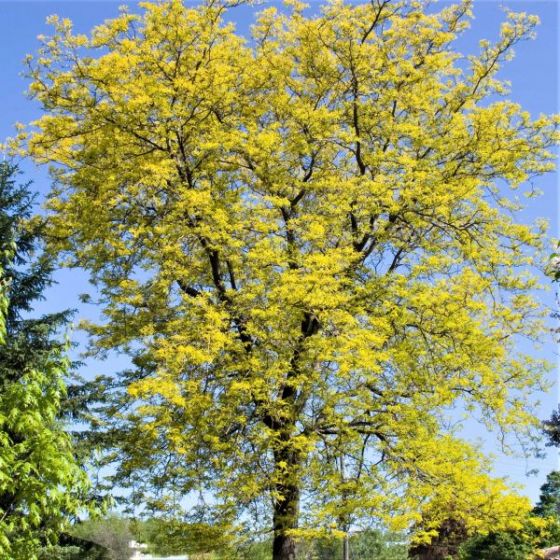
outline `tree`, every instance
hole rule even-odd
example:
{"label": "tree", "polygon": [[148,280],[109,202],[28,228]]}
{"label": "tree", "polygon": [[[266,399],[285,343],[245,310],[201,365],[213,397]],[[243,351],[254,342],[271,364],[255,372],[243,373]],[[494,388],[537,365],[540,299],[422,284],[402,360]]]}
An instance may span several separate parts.
{"label": "tree", "polygon": [[560,447],[560,404],[557,409],[552,412],[550,419],[543,421],[543,428],[544,434],[548,440],[547,445],[550,446]]}
{"label": "tree", "polygon": [[130,541],[135,540],[131,520],[114,515],[104,518],[100,518],[90,519],[74,525],[72,529],[72,535],[79,538],[96,544],[109,552],[104,558],[112,560],[129,560],[131,553],[129,546]]}
{"label": "tree", "polygon": [[553,517],[560,521],[560,471],[552,471],[547,476],[546,482],[542,485],[539,500],[534,509],[536,515]]}
{"label": "tree", "polygon": [[[522,435],[536,425],[530,396],[542,386],[544,364],[521,353],[518,337],[541,340],[543,309],[531,295],[537,283],[529,271],[538,261],[545,226],[518,224],[506,189],[553,168],[552,146],[558,141],[558,118],[532,117],[507,99],[495,99],[508,91],[495,74],[516,43],[531,36],[537,18],[509,12],[497,43],[482,41],[480,53],[462,65],[452,43],[471,21],[468,2],[433,13],[421,2],[330,3],[309,17],[295,0],[286,13],[269,8],[260,13],[249,44],[224,19],[226,5],[214,0],[192,8],[175,0],[144,4],[142,15],[128,13],[95,28],[90,36],[74,34],[69,20],[52,18],[53,35],[44,39],[37,59],[30,59],[31,92],[47,111],[29,134],[27,148],[37,162],[50,163],[57,184],[48,201],[50,246],[90,272],[106,320],[89,326],[94,351],[118,350],[130,355],[131,365],[111,387],[116,403],[107,412],[109,458],[116,461],[113,483],[129,487],[132,503],[167,512],[190,498],[201,503],[191,511],[210,522],[218,519],[233,531],[248,523],[249,515],[274,529],[273,560],[293,560],[298,537],[336,532],[341,507],[356,520],[372,516],[400,530],[415,523],[420,508],[428,508],[435,528],[453,507],[468,527],[508,527],[529,509],[528,502],[488,475],[489,463],[450,429],[446,414],[455,404],[472,412],[493,428]],[[344,457],[344,477],[331,458]]]}
{"label": "tree", "polygon": [[40,229],[21,225],[30,217],[33,200],[27,185],[16,185],[17,167],[3,161],[0,165],[0,246],[9,248],[2,255],[0,266],[4,270],[3,279],[7,300],[5,311],[5,339],[0,348],[0,559],[34,559],[41,546],[53,543],[70,518],[78,513],[86,483],[85,475],[76,463],[69,438],[60,420],[60,410],[65,391],[64,378],[67,367],[65,344],[58,335],[60,328],[66,324],[68,314],[62,313],[30,318],[34,303],[50,283],[51,264],[40,253]]}
{"label": "tree", "polygon": [[[466,541],[461,548],[459,556],[462,560],[533,560],[537,558],[542,558],[542,552],[552,547],[557,546],[560,541],[560,517],[559,513],[560,493],[560,472],[553,471],[547,475],[547,481],[541,487],[540,497],[531,514],[517,530],[493,531],[487,534],[476,534]],[[541,555],[537,554],[540,549]]]}
{"label": "tree", "polygon": [[[138,541],[149,545],[150,552],[157,556],[162,556],[186,554],[190,555],[214,553],[222,558],[237,558],[235,549],[231,547],[232,542],[223,527],[204,524],[188,523],[178,519],[152,518],[143,520],[136,519],[131,529]],[[259,556],[255,553],[253,558],[260,560]]]}
{"label": "tree", "polygon": [[463,544],[457,557],[462,560],[534,560],[542,558],[545,551],[551,551],[550,547],[558,543],[559,527],[558,520],[550,517],[544,518],[533,514],[526,517],[522,525],[517,530],[504,530],[492,531],[486,534],[476,534]]}
{"label": "tree", "polygon": [[106,548],[91,541],[77,537],[67,533],[63,533],[60,537],[57,545],[44,548],[39,554],[39,560],[112,560],[110,556],[110,551]]}
{"label": "tree", "polygon": [[476,537],[470,540],[464,548],[460,557],[465,560],[534,560],[536,552],[534,546],[530,539],[520,531],[504,531],[502,532],[493,532],[487,535]]}
{"label": "tree", "polygon": [[542,485],[539,500],[533,509],[532,515],[544,518],[545,522],[539,542],[540,548],[552,547],[560,545],[560,472],[556,471],[552,471],[547,476],[546,482]]}
{"label": "tree", "polygon": [[407,552],[408,546],[402,534],[401,536],[377,530],[367,530],[351,535],[350,541],[350,556],[351,560],[406,560],[408,557]]}

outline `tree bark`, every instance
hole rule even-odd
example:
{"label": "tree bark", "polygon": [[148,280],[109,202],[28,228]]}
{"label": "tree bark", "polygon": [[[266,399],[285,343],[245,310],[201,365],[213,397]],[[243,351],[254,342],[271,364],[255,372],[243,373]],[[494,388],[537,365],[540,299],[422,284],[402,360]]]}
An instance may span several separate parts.
{"label": "tree bark", "polygon": [[350,552],[349,539],[349,535],[350,534],[346,533],[343,540],[343,560],[350,560]]}
{"label": "tree bark", "polygon": [[296,560],[296,543],[293,537],[280,533],[275,532],[273,543],[273,560]]}
{"label": "tree bark", "polygon": [[[281,390],[280,400],[290,411],[289,416],[281,419],[270,417],[265,422],[269,427],[276,430],[278,434],[279,446],[274,453],[276,476],[275,489],[276,495],[273,508],[273,528],[274,532],[272,560],[296,560],[297,547],[295,538],[289,532],[298,527],[300,494],[299,468],[303,459],[302,452],[292,446],[291,439],[299,412],[303,409],[302,402],[296,402],[301,398],[292,382],[293,377],[300,373],[300,366],[299,362],[305,340],[316,333],[320,327],[318,320],[310,313],[305,313],[301,323],[301,333],[290,363],[291,367],[284,385]],[[292,234],[288,227],[288,237]],[[285,217],[287,225],[289,218]],[[289,244],[294,241],[288,239]]]}
{"label": "tree bark", "polygon": [[274,530],[273,547],[273,560],[296,560],[296,541],[294,537],[289,534],[290,530],[297,528],[299,512],[299,489],[297,485],[293,484],[282,484],[277,487],[277,492],[283,499],[276,499],[274,503],[273,526]]}

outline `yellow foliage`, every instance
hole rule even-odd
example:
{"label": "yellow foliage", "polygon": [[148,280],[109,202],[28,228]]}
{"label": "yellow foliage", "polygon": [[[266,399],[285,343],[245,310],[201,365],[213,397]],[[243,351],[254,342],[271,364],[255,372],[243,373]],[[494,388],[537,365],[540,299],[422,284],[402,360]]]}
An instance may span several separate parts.
{"label": "yellow foliage", "polygon": [[[541,386],[545,365],[521,355],[518,338],[542,339],[544,310],[531,296],[537,285],[529,270],[538,263],[543,227],[516,224],[500,183],[520,188],[526,177],[552,169],[558,119],[542,116],[534,120],[516,104],[488,99],[506,88],[495,75],[516,42],[531,34],[536,20],[523,14],[510,14],[497,43],[484,42],[467,70],[460,65],[452,41],[470,22],[469,2],[427,13],[422,2],[329,3],[308,17],[298,1],[285,10],[262,10],[247,42],[223,19],[224,5],[213,1],[194,8],[172,0],[143,4],[143,16],[123,15],[96,28],[90,38],[73,35],[70,22],[53,19],[54,30],[31,65],[32,93],[47,110],[28,135],[27,149],[38,162],[52,163],[57,185],[48,202],[52,250],[66,252],[90,272],[104,295],[105,323],[90,327],[99,347],[130,351],[139,370],[126,393],[135,405],[126,425],[139,443],[123,446],[124,463],[146,473],[133,479],[136,489],[181,480],[187,493],[196,488],[214,492],[218,511],[226,516],[268,495],[279,512],[286,500],[306,505],[302,532],[372,516],[397,528],[409,527],[427,509],[436,524],[453,508],[472,530],[514,528],[530,505],[488,474],[491,465],[446,426],[451,407],[468,410],[505,434],[526,434],[534,425],[532,397]],[[298,514],[290,514],[278,531],[293,532]],[[165,474],[151,467],[166,463]]]}

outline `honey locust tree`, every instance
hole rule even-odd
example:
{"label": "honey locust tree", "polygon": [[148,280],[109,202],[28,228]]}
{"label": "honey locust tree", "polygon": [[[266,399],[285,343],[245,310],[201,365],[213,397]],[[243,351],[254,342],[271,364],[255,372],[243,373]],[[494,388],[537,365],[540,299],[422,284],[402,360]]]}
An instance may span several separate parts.
{"label": "honey locust tree", "polygon": [[555,117],[534,118],[504,97],[508,90],[495,74],[516,43],[531,36],[536,18],[510,12],[495,43],[482,41],[479,55],[462,58],[454,49],[454,40],[470,23],[468,3],[432,10],[422,2],[376,1],[355,5],[334,1],[311,13],[295,2],[285,10],[263,9],[246,41],[226,20],[227,6],[214,2],[188,7],[174,0],[143,4],[140,16],[126,12],[83,35],[73,34],[71,21],[52,18],[53,36],[44,37],[38,58],[30,59],[31,91],[46,110],[28,135],[28,150],[38,162],[49,163],[57,184],[48,201],[51,248],[67,255],[67,263],[90,270],[106,320],[89,326],[94,349],[129,353],[133,366],[111,384],[116,403],[108,412],[107,445],[118,464],[114,481],[129,486],[139,503],[162,509],[194,504],[185,497],[202,496],[202,511],[234,530],[249,522],[251,512],[274,531],[273,559],[294,559],[297,537],[336,529],[338,521],[376,518],[398,530],[418,523],[420,509],[431,522],[427,535],[450,515],[460,515],[468,529],[513,526],[529,505],[488,474],[488,461],[448,427],[448,410],[459,405],[506,434],[527,435],[534,423],[530,404],[543,379],[543,363],[519,352],[518,337],[540,340],[542,309],[532,296],[536,283],[529,270],[537,261],[545,227],[515,222],[516,205],[504,193],[553,167],[550,147],[558,140]]}

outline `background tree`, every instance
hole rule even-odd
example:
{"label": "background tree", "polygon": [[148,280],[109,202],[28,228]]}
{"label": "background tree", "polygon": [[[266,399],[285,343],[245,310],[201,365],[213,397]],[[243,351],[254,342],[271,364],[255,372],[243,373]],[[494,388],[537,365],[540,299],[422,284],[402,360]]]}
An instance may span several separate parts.
{"label": "background tree", "polygon": [[60,537],[57,545],[45,547],[39,552],[39,560],[112,560],[108,549],[91,541],[64,532]]}
{"label": "background tree", "polygon": [[87,479],[76,463],[69,438],[59,418],[65,391],[64,378],[67,370],[66,347],[59,331],[67,324],[67,313],[50,314],[35,318],[30,317],[34,302],[41,298],[46,287],[50,285],[51,261],[40,254],[40,229],[22,227],[31,214],[33,198],[27,185],[16,184],[17,167],[3,161],[0,165],[0,247],[10,247],[10,251],[3,253],[0,265],[4,272],[3,279],[8,300],[5,316],[5,341],[0,347],[0,559],[34,559],[41,546],[53,542],[72,516],[79,511]]}
{"label": "background tree", "polygon": [[553,517],[560,521],[560,471],[552,471],[547,476],[546,482],[541,487],[541,491],[539,499],[534,509],[534,514],[546,517],[548,516]]}
{"label": "background tree", "polygon": [[[186,554],[190,556],[198,554],[209,554],[213,553],[218,556],[226,558],[232,558],[236,557],[236,551],[232,544],[232,538],[224,527],[205,524],[189,523],[176,518],[163,518],[153,517],[146,519],[135,519],[131,527],[136,539],[149,545],[151,553],[158,556],[164,556]],[[260,560],[259,554],[255,552],[254,557]],[[248,544],[245,548],[251,548]],[[257,544],[253,549],[258,548]]]}
{"label": "background tree", "polygon": [[547,445],[551,446],[560,447],[560,406],[558,406],[557,410],[554,410],[551,415],[550,419],[543,422],[543,427],[544,433],[548,441]]}
{"label": "background tree", "polygon": [[517,560],[531,560],[542,557],[538,552],[556,546],[560,543],[560,511],[559,507],[560,499],[560,477],[558,471],[553,471],[547,475],[547,481],[541,487],[540,497],[532,512],[517,530],[493,531],[487,534],[476,534],[470,538],[461,546],[459,555],[457,557],[463,560]]}
{"label": "background tree", "polygon": [[543,552],[558,544],[559,528],[558,520],[550,517],[544,519],[538,516],[530,515],[524,521],[521,527],[515,530],[504,530],[492,531],[486,534],[475,534],[462,545],[457,556],[452,556],[461,560],[535,560],[543,558]]}
{"label": "background tree", "polygon": [[[109,457],[117,462],[113,483],[130,487],[132,502],[165,512],[179,507],[186,495],[201,502],[192,512],[238,529],[251,515],[274,529],[273,560],[294,559],[297,538],[336,530],[341,506],[354,520],[370,516],[401,530],[416,521],[420,507],[427,508],[436,527],[453,507],[467,527],[510,527],[530,506],[488,475],[489,463],[448,428],[447,411],[455,405],[467,408],[493,428],[522,435],[537,424],[531,410],[531,395],[542,388],[544,364],[521,353],[518,336],[541,340],[543,308],[531,297],[537,281],[527,271],[538,262],[545,227],[517,224],[512,217],[518,207],[503,195],[530,177],[551,170],[558,118],[532,118],[517,105],[497,97],[508,91],[495,75],[515,44],[531,35],[537,18],[509,13],[497,43],[482,41],[480,53],[462,65],[452,43],[471,21],[468,2],[429,13],[421,2],[330,3],[310,17],[296,1],[286,14],[269,7],[259,16],[248,44],[223,19],[224,5],[213,1],[192,8],[176,0],[144,5],[142,16],[126,13],[94,29],[90,37],[73,34],[71,22],[53,18],[54,35],[44,39],[37,60],[30,60],[31,90],[46,111],[29,138],[28,150],[39,162],[52,163],[57,186],[51,194],[49,225],[53,251],[64,251],[70,264],[86,267],[97,287],[106,322],[90,326],[95,349],[128,352],[132,365],[111,388],[116,404],[107,410]],[[344,479],[332,458],[344,456]]]}
{"label": "background tree", "polygon": [[133,529],[133,523],[128,519],[116,515],[112,515],[105,518],[98,518],[86,520],[73,526],[71,533],[74,536],[99,545],[108,552],[104,557],[108,560],[129,560],[131,553],[129,546],[129,542],[136,539]]}
{"label": "background tree", "polygon": [[468,542],[464,547],[460,558],[466,560],[533,560],[536,555],[535,545],[527,535],[520,531],[503,531],[501,532],[493,532],[487,535],[475,537]]}
{"label": "background tree", "polygon": [[350,543],[350,556],[351,560],[404,560],[408,557],[408,545],[404,535],[378,530],[369,529],[351,534],[349,541]]}

